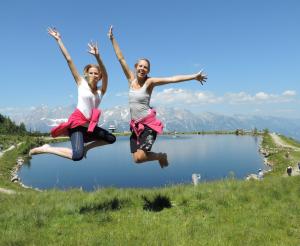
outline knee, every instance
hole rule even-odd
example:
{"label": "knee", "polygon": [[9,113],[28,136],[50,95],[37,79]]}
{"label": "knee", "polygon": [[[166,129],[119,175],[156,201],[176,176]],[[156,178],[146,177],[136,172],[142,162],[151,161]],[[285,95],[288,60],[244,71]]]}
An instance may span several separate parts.
{"label": "knee", "polygon": [[145,159],[143,155],[137,152],[136,151],[133,155],[133,159],[136,164],[140,164],[140,163],[144,162]]}
{"label": "knee", "polygon": [[113,134],[110,138],[110,143],[113,144],[116,140],[116,138]]}
{"label": "knee", "polygon": [[82,160],[84,155],[83,150],[76,150],[78,151],[73,151],[72,158],[73,161],[78,161]]}
{"label": "knee", "polygon": [[138,164],[142,163],[142,159],[138,157],[133,157],[134,162],[137,164]]}
{"label": "knee", "polygon": [[116,140],[116,137],[114,135],[110,134],[106,136],[106,140],[109,144],[113,144]]}

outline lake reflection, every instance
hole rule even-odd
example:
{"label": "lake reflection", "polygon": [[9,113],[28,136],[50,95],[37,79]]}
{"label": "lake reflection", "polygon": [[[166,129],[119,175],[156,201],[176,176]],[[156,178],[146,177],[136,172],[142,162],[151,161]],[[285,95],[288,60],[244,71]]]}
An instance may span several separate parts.
{"label": "lake reflection", "polygon": [[[259,138],[248,136],[222,135],[185,135],[174,138],[171,136],[159,136],[152,150],[159,152],[167,152],[170,166],[162,170],[157,162],[150,162],[142,164],[137,164],[133,163],[130,152],[129,143],[129,137],[118,137],[116,143],[109,145],[96,148],[89,151],[86,159],[76,162],[50,154],[37,155],[33,157],[28,165],[24,165],[20,171],[19,176],[24,184],[33,187],[43,189],[55,188],[64,189],[81,187],[85,190],[90,191],[96,188],[113,186],[116,187],[154,187],[182,183],[190,183],[192,173],[201,173],[201,181],[206,181],[219,179],[227,177],[233,172],[236,178],[243,178],[250,173],[256,173],[259,168],[264,168],[263,160],[258,151]],[[52,145],[59,146],[70,146],[70,142],[54,144]]]}

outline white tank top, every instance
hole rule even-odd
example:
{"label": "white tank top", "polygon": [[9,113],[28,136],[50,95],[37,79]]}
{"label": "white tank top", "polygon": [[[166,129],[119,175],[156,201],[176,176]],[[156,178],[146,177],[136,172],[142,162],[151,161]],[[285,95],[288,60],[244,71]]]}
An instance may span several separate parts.
{"label": "white tank top", "polygon": [[102,95],[101,90],[97,90],[97,94],[93,94],[86,80],[82,78],[80,85],[78,87],[78,100],[77,109],[79,109],[87,119],[91,119],[92,109],[98,108],[102,98]]}

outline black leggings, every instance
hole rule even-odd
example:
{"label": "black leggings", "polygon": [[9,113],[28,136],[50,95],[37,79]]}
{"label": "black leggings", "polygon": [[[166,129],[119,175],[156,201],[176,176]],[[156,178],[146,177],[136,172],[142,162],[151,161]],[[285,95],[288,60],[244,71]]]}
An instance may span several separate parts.
{"label": "black leggings", "polygon": [[75,128],[69,129],[69,135],[72,147],[72,160],[77,161],[81,160],[83,158],[84,154],[84,143],[102,140],[110,144],[114,143],[116,141],[116,137],[112,134],[108,132],[108,131],[97,126],[95,128],[93,132],[87,132],[87,128],[82,126],[80,126]]}

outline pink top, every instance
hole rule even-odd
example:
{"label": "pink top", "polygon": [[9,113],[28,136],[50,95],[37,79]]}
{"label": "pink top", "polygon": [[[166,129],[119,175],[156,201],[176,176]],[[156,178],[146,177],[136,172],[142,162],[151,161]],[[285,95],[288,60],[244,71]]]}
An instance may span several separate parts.
{"label": "pink top", "polygon": [[145,117],[141,119],[137,120],[133,120],[133,118],[130,122],[130,126],[131,128],[135,133],[138,138],[141,133],[142,133],[144,129],[144,125],[146,125],[155,131],[159,134],[161,134],[163,131],[163,127],[164,127],[161,121],[156,118],[156,111],[153,109],[151,109],[149,114]]}
{"label": "pink top", "polygon": [[93,132],[93,131],[97,124],[99,120],[101,113],[100,109],[95,108],[92,110],[92,114],[90,119],[87,119],[79,109],[76,109],[70,116],[67,122],[61,124],[51,129],[51,136],[55,138],[55,137],[62,136],[68,136],[68,129],[73,128],[80,126],[84,126],[85,124],[89,123],[88,128],[88,132]]}

